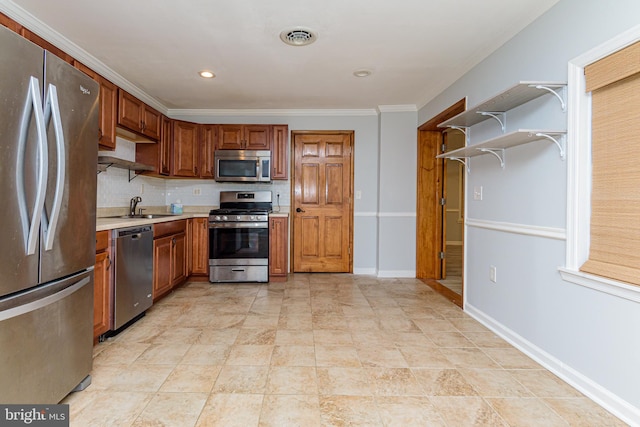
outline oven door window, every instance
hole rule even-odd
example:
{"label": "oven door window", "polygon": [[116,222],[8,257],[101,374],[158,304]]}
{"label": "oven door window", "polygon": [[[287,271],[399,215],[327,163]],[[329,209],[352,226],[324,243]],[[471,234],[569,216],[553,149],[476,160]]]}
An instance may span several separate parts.
{"label": "oven door window", "polygon": [[219,177],[224,178],[257,178],[257,167],[256,160],[232,160],[220,159],[218,165]]}
{"label": "oven door window", "polygon": [[209,253],[211,259],[239,259],[262,258],[268,258],[269,252],[269,244],[268,240],[269,228],[212,228],[210,231]]}

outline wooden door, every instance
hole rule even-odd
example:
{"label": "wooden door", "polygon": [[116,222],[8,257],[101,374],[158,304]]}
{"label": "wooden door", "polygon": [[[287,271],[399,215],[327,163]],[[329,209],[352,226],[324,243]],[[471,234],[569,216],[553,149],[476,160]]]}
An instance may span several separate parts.
{"label": "wooden door", "polygon": [[293,251],[293,272],[352,272],[353,210],[352,198],[353,188],[353,131],[330,131],[328,132],[293,132],[294,156],[294,171],[292,179]]}
{"label": "wooden door", "polygon": [[110,326],[110,290],[111,288],[109,251],[105,251],[96,253],[94,271],[94,320],[93,325],[94,333],[93,335],[95,339],[109,330]]}

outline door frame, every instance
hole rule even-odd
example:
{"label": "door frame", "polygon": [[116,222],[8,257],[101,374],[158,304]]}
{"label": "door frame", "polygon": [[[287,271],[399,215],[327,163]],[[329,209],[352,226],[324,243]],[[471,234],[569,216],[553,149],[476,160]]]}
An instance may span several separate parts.
{"label": "door frame", "polygon": [[[348,236],[349,242],[349,266],[348,273],[353,273],[354,239],[354,168],[355,146],[355,130],[292,130],[291,133],[290,155],[291,161],[290,169],[291,173],[290,188],[290,208],[293,209],[295,198],[295,187],[294,183],[295,175],[295,135],[329,135],[344,134],[349,136],[351,142],[350,157],[349,197],[349,231]],[[290,241],[289,272],[293,273],[295,246],[295,241],[293,237],[295,234],[295,222],[292,217],[295,212],[290,212],[290,219],[291,229],[290,234],[291,238]]]}
{"label": "door frame", "polygon": [[463,306],[463,296],[459,295],[437,282],[442,276],[442,264],[440,260],[440,252],[444,251],[443,230],[443,210],[439,200],[442,196],[444,185],[444,160],[435,158],[441,151],[444,129],[437,127],[440,123],[466,110],[466,98],[463,98],[418,127],[417,150],[418,154],[417,158],[416,221],[416,277],[427,284],[459,306]]}

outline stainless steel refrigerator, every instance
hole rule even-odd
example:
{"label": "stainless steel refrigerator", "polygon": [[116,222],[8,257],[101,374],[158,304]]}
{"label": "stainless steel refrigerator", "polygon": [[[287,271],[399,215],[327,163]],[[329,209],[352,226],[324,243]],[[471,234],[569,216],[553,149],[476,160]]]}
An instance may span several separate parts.
{"label": "stainless steel refrigerator", "polygon": [[93,267],[95,260],[96,187],[98,120],[98,84],[73,67],[0,25],[0,368],[0,403],[50,404],[59,402],[72,390],[89,384],[92,365],[93,328]]}

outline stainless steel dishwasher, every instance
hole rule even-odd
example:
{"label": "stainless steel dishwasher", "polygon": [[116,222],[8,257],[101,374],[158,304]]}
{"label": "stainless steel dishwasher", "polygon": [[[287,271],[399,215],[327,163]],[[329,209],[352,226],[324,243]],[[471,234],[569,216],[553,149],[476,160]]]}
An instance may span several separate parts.
{"label": "stainless steel dishwasher", "polygon": [[152,306],[153,274],[153,238],[152,225],[116,229],[112,231],[112,236],[115,242],[114,296],[113,318],[114,324],[112,329],[116,330],[143,313]]}

